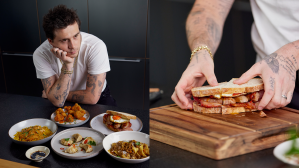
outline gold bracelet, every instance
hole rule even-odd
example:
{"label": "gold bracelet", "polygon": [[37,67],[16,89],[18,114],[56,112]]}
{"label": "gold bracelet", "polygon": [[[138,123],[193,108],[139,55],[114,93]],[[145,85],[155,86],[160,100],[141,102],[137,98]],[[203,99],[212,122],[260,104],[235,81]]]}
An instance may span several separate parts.
{"label": "gold bracelet", "polygon": [[72,74],[73,73],[73,69],[72,71],[68,71],[64,69],[61,69],[61,73],[62,72],[65,74]]}
{"label": "gold bracelet", "polygon": [[211,55],[210,56],[212,59],[213,61],[213,56],[210,50],[207,46],[201,46],[199,47],[198,47],[193,50],[191,55],[190,60],[191,61],[195,53],[199,51],[200,50],[204,50],[209,51],[207,52]]}

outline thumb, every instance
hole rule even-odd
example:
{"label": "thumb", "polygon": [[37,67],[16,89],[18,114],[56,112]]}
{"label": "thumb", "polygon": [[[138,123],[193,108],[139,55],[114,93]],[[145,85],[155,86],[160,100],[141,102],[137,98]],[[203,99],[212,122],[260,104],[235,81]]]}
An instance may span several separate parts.
{"label": "thumb", "polygon": [[249,70],[242,74],[242,76],[238,79],[233,82],[233,83],[238,84],[243,84],[247,82],[251,79],[258,75],[255,69],[257,69],[252,67],[249,69]]}
{"label": "thumb", "polygon": [[206,78],[208,83],[212,86],[217,86],[218,84],[218,82],[214,73],[214,70],[212,69],[210,70],[209,70],[206,72],[204,74]]}

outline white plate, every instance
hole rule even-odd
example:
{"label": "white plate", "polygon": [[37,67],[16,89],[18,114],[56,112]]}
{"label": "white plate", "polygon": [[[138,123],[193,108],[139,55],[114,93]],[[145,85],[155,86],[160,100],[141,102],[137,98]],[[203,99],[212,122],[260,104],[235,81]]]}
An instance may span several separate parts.
{"label": "white plate", "polygon": [[[111,130],[107,128],[107,127],[103,122],[103,116],[108,113],[102,113],[102,114],[95,116],[90,122],[90,127],[101,132],[106,135],[108,135],[112,133],[114,133],[115,132]],[[143,124],[141,120],[137,117],[136,116],[136,120],[132,119],[130,121],[132,125],[131,127],[133,130],[134,131],[141,131],[143,127]]]}
{"label": "white plate", "polygon": [[[51,147],[54,152],[60,156],[64,157],[65,158],[77,160],[86,159],[93,157],[99,154],[99,152],[101,152],[103,148],[103,146],[102,142],[105,136],[100,132],[90,128],[84,127],[79,127],[77,128],[72,128],[62,131],[52,138],[51,143]],[[97,145],[96,146],[92,146],[93,150],[92,152],[88,153],[86,153],[84,149],[82,152],[80,147],[78,147],[78,152],[73,154],[66,153],[60,148],[64,148],[64,150],[68,148],[68,146],[65,146],[60,143],[60,140],[64,138],[71,138],[73,134],[75,134],[78,133],[83,137],[91,137],[95,140]]]}
{"label": "white plate", "polygon": [[[285,142],[284,142],[276,146],[273,151],[274,156],[278,159],[285,163],[297,166],[299,166],[299,164],[296,164],[289,161],[288,160],[285,156],[286,152],[288,152],[291,148],[292,144],[292,140],[290,140]],[[299,138],[296,139],[296,145],[298,149],[299,146]]]}
{"label": "white plate", "polygon": [[[38,145],[42,144],[48,141],[56,134],[58,127],[55,122],[52,121],[48,119],[38,118],[34,118],[36,119],[30,119],[22,121],[17,123],[11,127],[8,133],[11,138],[15,143],[23,145],[30,145],[28,146]],[[42,127],[45,126],[47,126],[53,133],[52,135],[46,138],[36,141],[32,141],[28,142],[20,141],[15,140],[14,137],[15,134],[23,129],[31,126],[36,126],[34,125],[38,125]]]}
{"label": "white plate", "polygon": [[129,159],[121,158],[114,156],[107,151],[111,148],[111,144],[120,141],[125,141],[134,140],[147,144],[149,147],[150,149],[150,140],[149,135],[141,132],[133,131],[124,131],[122,132],[115,132],[105,137],[103,141],[103,145],[106,152],[113,158],[117,160],[122,162],[135,164],[136,163],[140,163],[148,160],[149,158],[150,160],[150,156],[147,157],[142,159]]}
{"label": "white plate", "polygon": [[[87,118],[85,120],[81,120],[77,119],[73,122],[69,122],[61,123],[55,121],[56,112],[53,112],[51,116],[51,120],[55,122],[58,126],[65,127],[74,127],[82,125],[88,121],[90,117],[90,113],[89,115],[88,111],[84,110],[86,111],[86,113],[83,117]],[[64,111],[66,110],[64,109],[63,109]]]}

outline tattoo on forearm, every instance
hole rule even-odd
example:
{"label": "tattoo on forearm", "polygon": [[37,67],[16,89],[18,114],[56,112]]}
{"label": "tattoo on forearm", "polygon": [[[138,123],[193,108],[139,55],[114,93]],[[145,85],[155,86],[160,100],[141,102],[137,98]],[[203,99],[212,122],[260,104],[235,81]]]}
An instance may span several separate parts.
{"label": "tattoo on forearm", "polygon": [[191,16],[197,15],[202,13],[205,9],[204,8],[200,8],[199,10],[192,12],[191,11]]}
{"label": "tattoo on forearm", "polygon": [[215,43],[219,42],[221,37],[219,36],[221,36],[220,33],[220,27],[214,20],[214,19],[208,17],[206,20],[206,27],[208,31],[209,37],[210,35]]}
{"label": "tattoo on forearm", "polygon": [[48,88],[49,88],[52,82],[53,81],[49,78],[45,78],[47,79],[42,79],[42,83],[45,91],[47,93]]}
{"label": "tattoo on forearm", "polygon": [[193,23],[194,23],[194,25],[201,23],[200,22],[200,18],[198,16]]}
{"label": "tattoo on forearm", "polygon": [[61,95],[54,95],[54,97],[56,100],[60,100],[61,99]]}
{"label": "tattoo on forearm", "polygon": [[264,59],[269,67],[270,67],[273,72],[274,73],[278,74],[279,68],[279,64],[277,56],[277,53],[273,53],[269,55],[264,58]]}
{"label": "tattoo on forearm", "polygon": [[292,58],[296,65],[297,65],[297,61],[295,57],[292,55],[291,56]]}
{"label": "tattoo on forearm", "polygon": [[60,84],[57,84],[56,89],[59,90],[60,90],[61,86]]}
{"label": "tattoo on forearm", "polygon": [[299,46],[297,45],[293,42],[292,43],[296,49],[299,49]]}
{"label": "tattoo on forearm", "polygon": [[94,96],[95,96],[94,90],[95,91],[96,84],[95,84],[97,80],[97,75],[89,75],[87,78],[87,87],[92,87],[91,92]]}
{"label": "tattoo on forearm", "polygon": [[72,96],[72,101],[74,102],[78,102],[79,103],[83,102],[84,98],[84,95],[74,94]]}
{"label": "tattoo on forearm", "polygon": [[[98,84],[98,86],[101,88],[102,84],[102,83],[99,79]],[[102,90],[103,89],[99,89],[99,97],[101,95],[102,91]]]}
{"label": "tattoo on forearm", "polygon": [[191,35],[191,31],[188,27],[186,30],[186,31],[187,38],[188,40]]}
{"label": "tattoo on forearm", "polygon": [[70,82],[71,82],[69,79],[66,90],[64,91],[62,95],[63,99],[63,100],[60,105],[61,106],[63,106],[66,100],[67,96],[69,92],[70,86]]}
{"label": "tattoo on forearm", "polygon": [[274,91],[275,79],[276,78],[272,78],[270,75],[270,88],[273,92]]}

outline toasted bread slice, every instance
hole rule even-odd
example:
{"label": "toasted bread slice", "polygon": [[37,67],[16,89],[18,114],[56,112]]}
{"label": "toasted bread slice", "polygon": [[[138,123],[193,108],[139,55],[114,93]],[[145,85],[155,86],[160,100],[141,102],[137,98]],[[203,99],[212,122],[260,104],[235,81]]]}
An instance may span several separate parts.
{"label": "toasted bread slice", "polygon": [[222,106],[222,114],[237,114],[241,112],[245,112],[245,108],[243,107],[230,107]]}
{"label": "toasted bread slice", "polygon": [[199,106],[198,103],[194,102],[193,103],[193,108],[195,112],[204,113],[220,113],[221,115],[221,107],[206,108],[204,107]]}
{"label": "toasted bread slice", "polygon": [[246,86],[242,85],[234,84],[232,81],[234,80],[230,80],[230,82],[229,82],[224,86],[222,88],[222,96],[227,97],[233,97],[233,95],[231,94],[238,93],[246,93]]}
{"label": "toasted bread slice", "polygon": [[122,117],[120,118],[129,119],[136,119],[136,116],[134,115],[122,112],[115,111],[109,110],[108,110],[105,112],[112,115],[116,115]]}
{"label": "toasted bread slice", "polygon": [[[247,93],[250,93],[258,91],[265,89],[264,88],[263,80],[260,78],[254,78],[250,80],[246,83],[239,86],[245,86],[245,89]],[[239,78],[232,78],[229,82],[229,83],[233,83],[233,81],[234,81]]]}
{"label": "toasted bread slice", "polygon": [[191,89],[192,95],[195,97],[202,97],[214,95],[221,95],[222,91],[221,90],[222,87],[227,84],[227,82],[224,82],[220,83],[218,84],[220,85],[212,87],[213,86],[209,86],[211,85],[204,86],[193,88]]}

